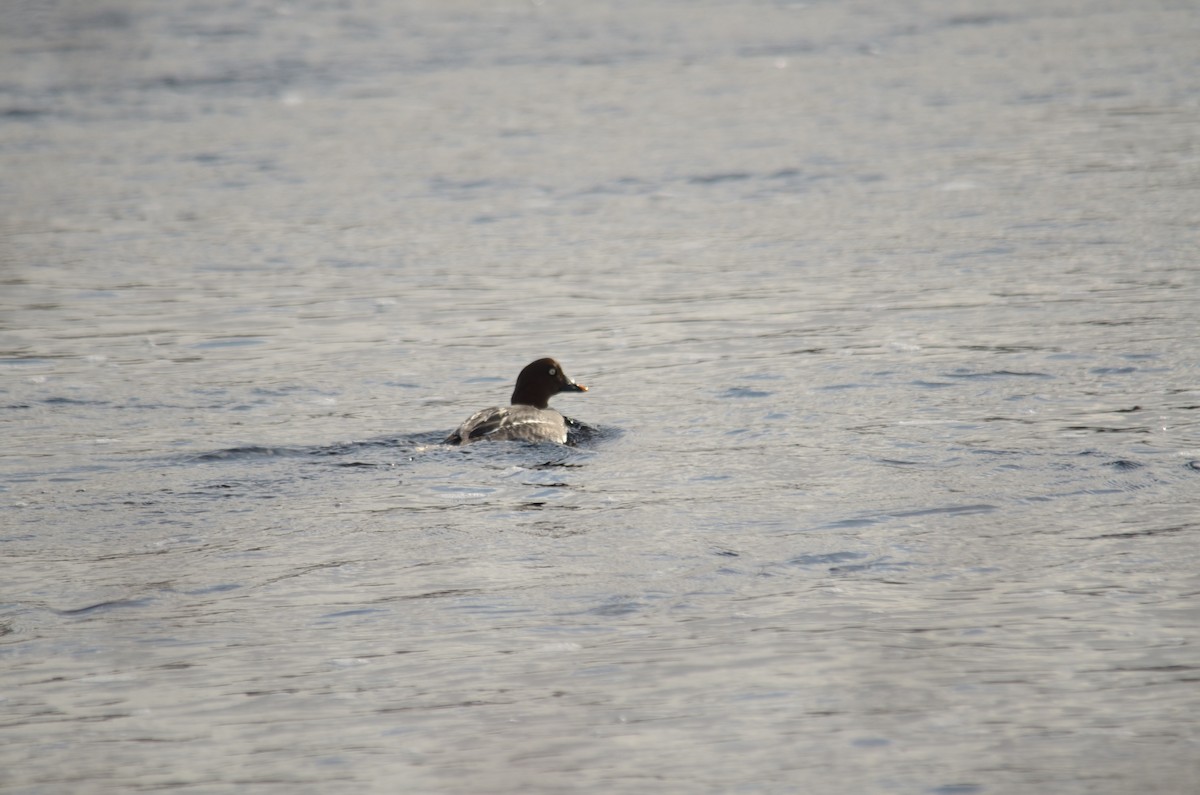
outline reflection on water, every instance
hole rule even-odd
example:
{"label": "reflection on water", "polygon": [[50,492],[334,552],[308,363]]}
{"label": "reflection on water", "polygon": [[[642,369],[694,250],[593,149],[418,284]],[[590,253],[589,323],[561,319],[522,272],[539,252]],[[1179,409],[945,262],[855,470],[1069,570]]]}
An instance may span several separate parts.
{"label": "reflection on water", "polygon": [[[21,790],[638,792],[1182,793],[1200,789],[1197,755],[1197,376],[1196,11],[1189,8],[1086,9],[1015,5],[996,15],[962,2],[879,7],[831,4],[392,5],[360,3],[217,8],[123,2],[91,11],[65,3],[15,7],[0,30],[0,155],[4,160],[0,308],[0,555],[1,788]],[[572,411],[574,446],[439,443],[468,412],[507,396],[514,369],[539,356],[559,356],[591,391]]]}

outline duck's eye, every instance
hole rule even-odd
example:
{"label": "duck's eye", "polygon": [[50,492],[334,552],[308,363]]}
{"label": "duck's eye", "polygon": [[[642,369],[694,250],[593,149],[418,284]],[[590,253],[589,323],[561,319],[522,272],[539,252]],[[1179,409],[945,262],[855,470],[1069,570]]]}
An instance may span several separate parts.
{"label": "duck's eye", "polygon": [[550,376],[554,376],[557,374],[555,369],[556,368],[553,367],[549,368],[548,373]]}

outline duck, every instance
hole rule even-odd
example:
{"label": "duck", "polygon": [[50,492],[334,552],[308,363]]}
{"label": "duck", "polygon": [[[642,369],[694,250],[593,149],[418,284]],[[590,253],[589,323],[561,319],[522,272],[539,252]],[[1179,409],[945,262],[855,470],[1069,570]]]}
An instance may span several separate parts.
{"label": "duck", "polygon": [[532,362],[524,367],[518,375],[509,406],[485,408],[473,414],[444,440],[445,444],[460,445],[481,440],[506,440],[511,441],[567,443],[567,422],[562,414],[548,406],[551,397],[562,392],[588,392],[588,387],[577,383],[566,375],[562,367],[554,358],[546,357]]}

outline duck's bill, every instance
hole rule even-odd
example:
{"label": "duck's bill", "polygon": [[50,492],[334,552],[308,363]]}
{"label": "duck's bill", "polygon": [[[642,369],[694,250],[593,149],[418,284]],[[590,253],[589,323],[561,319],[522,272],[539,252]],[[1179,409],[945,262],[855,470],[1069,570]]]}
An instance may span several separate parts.
{"label": "duck's bill", "polygon": [[567,386],[565,387],[565,391],[588,392],[588,387],[584,385],[572,382]]}

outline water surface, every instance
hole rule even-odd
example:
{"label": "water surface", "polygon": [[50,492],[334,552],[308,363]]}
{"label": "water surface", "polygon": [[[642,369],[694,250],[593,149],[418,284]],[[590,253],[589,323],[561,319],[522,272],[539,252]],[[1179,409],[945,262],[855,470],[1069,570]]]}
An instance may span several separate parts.
{"label": "water surface", "polygon": [[[18,3],[0,30],[0,427],[0,787],[7,792],[465,792],[1182,793],[1200,790],[1200,499],[1197,224],[1200,213],[1200,14],[1191,4],[953,3],[411,3],[163,4]],[[505,400],[522,365],[551,354],[591,390],[554,403],[597,432],[576,447],[437,444],[472,411]]]}

